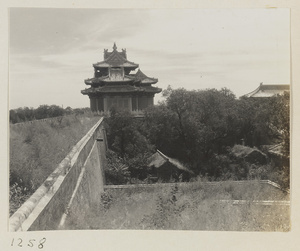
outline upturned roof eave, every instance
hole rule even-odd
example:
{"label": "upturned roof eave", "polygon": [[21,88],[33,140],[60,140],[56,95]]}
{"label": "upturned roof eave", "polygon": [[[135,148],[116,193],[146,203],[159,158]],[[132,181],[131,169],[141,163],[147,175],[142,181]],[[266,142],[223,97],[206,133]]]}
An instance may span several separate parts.
{"label": "upturned roof eave", "polygon": [[[123,65],[124,64],[116,65],[110,64],[106,62],[102,61],[104,62],[101,62],[93,64],[93,67],[96,68],[103,68],[118,67],[130,68],[135,69],[139,67],[139,64]],[[106,65],[100,65],[102,64],[108,64]]]}
{"label": "upturned roof eave", "polygon": [[125,80],[127,79],[119,80],[114,80],[104,79],[106,80],[101,80],[101,82],[108,83],[131,83],[135,81],[131,79],[129,79]]}
{"label": "upturned roof eave", "polygon": [[[160,90],[155,90],[151,89],[151,90],[144,89],[140,87],[135,87],[128,85],[126,87],[118,86],[111,87],[111,86],[98,87],[96,88],[91,87],[87,89],[81,91],[82,94],[101,93],[158,93],[162,90],[159,88],[158,89]],[[130,88],[128,89],[126,91],[126,88]]]}
{"label": "upturned roof eave", "polygon": [[140,83],[145,84],[152,84],[150,85],[155,84],[158,82],[158,79],[147,78],[152,81],[147,82],[144,82],[145,79],[140,81],[142,82]]}
{"label": "upturned roof eave", "polygon": [[255,94],[260,90],[260,86],[253,91],[242,96],[243,97],[250,97]]}
{"label": "upturned roof eave", "polygon": [[89,95],[88,94],[87,90],[81,90],[81,94],[85,95]]}
{"label": "upturned roof eave", "polygon": [[152,91],[155,93],[160,93],[162,90],[162,88],[151,87],[157,89]]}
{"label": "upturned roof eave", "polygon": [[[140,83],[154,84],[158,82],[158,79],[149,77],[140,70],[142,69],[138,69],[137,73],[134,75],[136,79],[140,80],[142,82]],[[147,81],[149,82],[144,82]]]}
{"label": "upturned roof eave", "polygon": [[129,83],[133,83],[134,81],[135,80],[131,78],[127,78],[127,76],[124,76],[128,79],[116,80],[111,80],[110,81],[109,76],[104,76],[106,77],[94,78],[84,80],[85,84],[88,85],[104,83],[115,83],[113,82],[120,83],[124,83],[128,84]]}

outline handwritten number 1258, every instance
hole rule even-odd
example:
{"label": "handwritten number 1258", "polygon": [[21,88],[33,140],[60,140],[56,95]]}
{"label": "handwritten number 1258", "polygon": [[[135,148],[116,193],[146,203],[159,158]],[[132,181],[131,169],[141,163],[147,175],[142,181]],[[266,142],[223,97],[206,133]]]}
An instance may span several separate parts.
{"label": "handwritten number 1258", "polygon": [[[25,245],[26,247],[26,243],[24,244],[23,243],[23,239],[19,238],[16,240],[16,244],[15,241],[15,239],[13,238],[11,245],[12,246],[24,247],[22,246]],[[45,241],[46,243],[46,238],[43,238],[38,242],[37,246],[39,249],[43,249],[44,245]],[[27,244],[28,247],[34,247],[35,245],[36,240],[34,239],[30,239]]]}

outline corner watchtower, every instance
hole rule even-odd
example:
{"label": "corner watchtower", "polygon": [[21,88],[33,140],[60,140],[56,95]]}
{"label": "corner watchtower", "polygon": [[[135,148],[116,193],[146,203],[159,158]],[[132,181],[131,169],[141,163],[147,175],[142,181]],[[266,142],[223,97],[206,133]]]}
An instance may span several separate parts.
{"label": "corner watchtower", "polygon": [[[127,55],[126,48],[119,52],[115,43],[111,52],[104,48],[104,60],[93,64],[94,72],[94,77],[85,80],[85,85],[91,86],[80,92],[84,95],[88,95],[90,102],[90,107],[93,112],[108,112],[113,108],[120,110],[125,110],[137,115],[142,115],[145,108],[153,105],[154,95],[161,92],[162,89],[152,86],[158,82],[158,79],[146,76],[140,69],[136,70],[139,66],[139,65],[126,59]],[[132,71],[136,71],[135,73],[131,73]]]}

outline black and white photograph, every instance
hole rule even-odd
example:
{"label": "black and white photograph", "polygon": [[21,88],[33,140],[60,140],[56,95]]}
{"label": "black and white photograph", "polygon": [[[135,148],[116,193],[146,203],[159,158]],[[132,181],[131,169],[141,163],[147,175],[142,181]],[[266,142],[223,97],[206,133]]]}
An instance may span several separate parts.
{"label": "black and white photograph", "polygon": [[291,12],[289,8],[145,8],[69,8],[9,7],[8,12],[8,84],[7,121],[8,135],[8,208],[7,231],[14,236],[19,233],[39,233],[38,237],[30,239],[14,237],[9,240],[11,248],[24,246],[37,249],[45,249],[49,240],[42,233],[84,233],[107,230],[111,233],[137,230],[138,234],[149,233],[218,233],[287,234],[292,231],[292,151],[292,103],[293,89],[291,55]]}

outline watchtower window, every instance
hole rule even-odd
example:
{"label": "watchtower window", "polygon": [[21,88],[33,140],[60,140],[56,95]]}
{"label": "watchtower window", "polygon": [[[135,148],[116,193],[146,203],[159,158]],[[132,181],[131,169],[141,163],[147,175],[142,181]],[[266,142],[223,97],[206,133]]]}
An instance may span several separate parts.
{"label": "watchtower window", "polygon": [[123,68],[119,67],[113,67],[109,69],[109,73],[111,81],[112,80],[119,81],[123,80],[124,75],[124,71]]}
{"label": "watchtower window", "polygon": [[95,69],[95,77],[100,77],[101,75],[101,73],[99,69]]}

